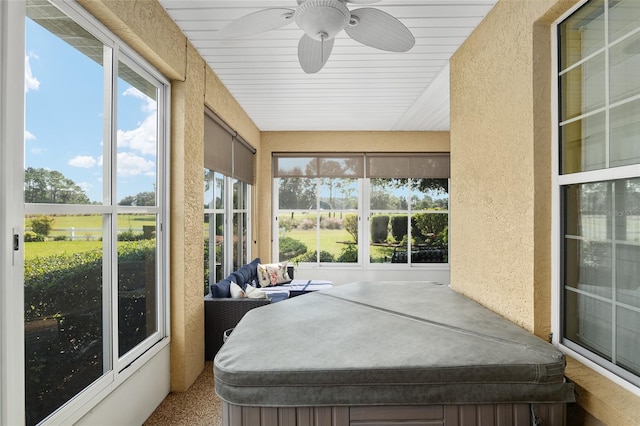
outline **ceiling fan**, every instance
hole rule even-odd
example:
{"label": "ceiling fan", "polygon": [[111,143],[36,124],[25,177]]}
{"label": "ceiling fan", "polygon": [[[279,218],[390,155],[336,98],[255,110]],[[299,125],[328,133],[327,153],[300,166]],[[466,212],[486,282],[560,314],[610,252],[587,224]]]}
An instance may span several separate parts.
{"label": "ceiling fan", "polygon": [[229,23],[218,32],[219,38],[237,38],[256,34],[285,26],[294,21],[305,32],[298,44],[298,56],[301,67],[307,73],[315,73],[321,70],[327,61],[334,45],[334,37],[343,29],[353,39],[365,45],[386,51],[397,52],[406,52],[414,46],[415,40],[408,28],[393,16],[378,9],[367,7],[349,10],[346,4],[371,4],[381,0],[297,0],[298,5],[297,9],[277,8],[263,9],[241,17]]}

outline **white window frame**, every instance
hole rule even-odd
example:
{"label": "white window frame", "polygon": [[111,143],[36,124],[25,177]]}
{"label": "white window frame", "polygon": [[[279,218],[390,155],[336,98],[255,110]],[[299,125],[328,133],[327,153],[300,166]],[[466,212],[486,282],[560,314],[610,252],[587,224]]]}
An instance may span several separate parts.
{"label": "white window frame", "polygon": [[[561,23],[589,1],[583,0],[570,9],[551,25],[552,67],[551,74],[553,79],[551,104],[552,116],[552,197],[552,245],[551,249],[552,265],[552,343],[566,354],[634,394],[640,397],[640,388],[612,371],[562,342],[562,322],[564,313],[562,305],[563,298],[562,277],[562,241],[561,226],[562,218],[561,189],[566,185],[640,177],[640,165],[633,165],[560,175],[559,159],[560,145],[559,84],[557,78],[559,74],[559,48],[558,28]],[[605,16],[608,16],[608,3],[604,3]],[[605,67],[606,78],[608,87],[609,80],[607,67]],[[607,129],[606,138],[607,147],[609,134]],[[582,348],[583,352],[588,352],[587,348]],[[607,119],[605,129],[609,128]],[[605,21],[608,26],[608,17]],[[609,47],[606,46],[598,52]]]}
{"label": "white window frame", "polygon": [[[204,213],[210,215],[223,214],[223,259],[220,259],[223,270],[222,275],[225,277],[235,270],[233,263],[235,254],[240,250],[242,242],[240,237],[238,241],[236,246],[233,240],[234,235],[233,224],[234,216],[238,213],[242,213],[246,214],[247,220],[245,233],[247,238],[246,249],[246,262],[240,263],[248,263],[251,259],[252,234],[251,219],[251,205],[253,185],[245,182],[247,191],[243,195],[246,200],[246,209],[237,209],[233,207],[234,181],[244,182],[235,178],[223,174],[210,169],[205,169],[214,173],[213,186],[214,184],[213,197],[214,204],[217,195],[215,187],[215,174],[223,176],[223,190],[224,196],[222,209],[215,208],[206,208]],[[210,241],[209,256],[208,262],[213,262],[213,265],[209,265],[209,281],[211,285],[216,282],[215,271],[216,261],[215,242],[212,247]],[[215,229],[209,234],[215,238]]]}
{"label": "white window frame", "polygon": [[[370,258],[370,246],[371,242],[370,227],[370,217],[372,212],[379,213],[380,211],[369,209],[371,191],[370,178],[363,177],[358,179],[358,189],[359,193],[357,214],[358,218],[358,261],[354,263],[330,262],[311,262],[304,264],[316,268],[351,269],[356,268],[364,270],[398,271],[407,270],[418,270],[437,271],[450,269],[450,261],[443,263],[395,263],[391,264],[385,263],[371,263]],[[280,178],[272,178],[272,215],[273,219],[272,228],[272,258],[279,262],[279,241],[280,237],[279,220],[280,211],[279,206],[279,192]],[[406,213],[411,214],[420,213],[447,214],[448,226],[450,225],[450,202],[446,211],[417,211],[411,210],[410,197],[408,197],[409,203]],[[447,259],[450,259],[450,242],[448,241],[447,249],[449,254]],[[449,189],[452,179],[448,178]],[[409,224],[408,231],[412,231]],[[317,203],[320,197],[316,197]],[[320,212],[319,207],[316,211]]]}
{"label": "white window frame", "polygon": [[[11,254],[2,251],[2,279],[20,284],[6,289],[3,281],[0,302],[2,306],[2,326],[1,348],[12,347],[10,351],[0,353],[1,408],[0,424],[22,424],[25,420],[24,375],[23,270],[22,225],[26,214],[45,214],[50,211],[43,205],[35,205],[25,208],[22,189],[24,178],[24,102],[20,108],[16,100],[24,101],[24,87],[14,82],[24,80],[24,66],[26,6],[24,1],[16,2],[0,2],[3,43],[11,37],[11,43],[7,51],[2,50],[2,107],[0,117],[4,123],[0,141],[2,170],[0,192],[2,199],[2,214],[0,220],[4,248],[8,230],[19,235],[20,250]],[[169,261],[168,257],[169,239],[169,187],[170,83],[165,77],[75,2],[51,2],[114,52],[120,53],[118,59],[160,83],[162,87],[158,92],[158,139],[160,143],[157,158],[157,199],[165,201],[153,207],[124,208],[116,204],[97,206],[56,206],[56,211],[72,213],[111,214],[111,233],[115,232],[115,222],[119,213],[147,213],[153,211],[159,218],[156,240],[157,251],[156,274],[158,297],[156,301],[156,331],[122,357],[118,357],[117,336],[117,304],[112,304],[103,311],[111,334],[108,351],[104,351],[105,362],[112,361],[111,369],[44,420],[40,424],[71,424],[79,420],[159,353],[169,344]],[[112,275],[116,267],[117,249],[111,246],[110,251],[105,251],[104,263]],[[115,155],[115,139],[112,147],[105,147],[105,165],[109,155]],[[117,286],[113,287],[108,299],[117,300]],[[103,197],[110,197],[110,182],[106,182]],[[5,268],[10,255],[14,265],[10,268]],[[4,322],[4,316],[19,320],[19,324],[13,320]],[[112,84],[117,81],[117,68],[112,78]],[[11,108],[6,108],[7,99],[12,99]],[[112,182],[117,178],[114,165]],[[110,133],[117,130],[113,127],[105,130]],[[118,67],[117,59],[112,66]],[[109,118],[114,127],[114,120]]]}
{"label": "white window frame", "polygon": [[[23,424],[25,418],[24,407],[25,401],[24,392],[15,392],[16,389],[24,389],[24,336],[23,251],[21,238],[24,218],[22,194],[15,191],[15,182],[23,182],[23,144],[18,142],[24,140],[24,85],[16,85],[15,81],[24,81],[25,65],[24,53],[25,49],[24,36],[16,38],[25,31],[24,15],[25,7],[24,2],[10,2],[0,1],[0,8],[0,242],[0,420],[0,424]],[[17,251],[13,249],[13,236],[18,234],[19,244]]]}

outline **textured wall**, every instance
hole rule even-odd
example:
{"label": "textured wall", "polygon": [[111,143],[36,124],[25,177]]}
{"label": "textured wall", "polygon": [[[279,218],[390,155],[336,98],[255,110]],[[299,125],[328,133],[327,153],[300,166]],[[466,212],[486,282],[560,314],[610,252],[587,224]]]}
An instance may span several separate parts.
{"label": "textured wall", "polygon": [[[451,59],[451,165],[452,169],[450,229],[451,253],[451,286],[541,337],[546,338],[551,328],[551,213],[552,85],[555,79],[552,75],[551,24],[579,0],[500,0],[487,17]],[[638,419],[640,399],[576,361],[570,359],[566,375],[576,382],[578,402],[586,411],[608,424],[634,424],[632,419]]]}
{"label": "textured wall", "polygon": [[169,79],[183,80],[186,70],[186,38],[157,1],[153,0],[77,0],[81,5],[96,17],[106,26],[160,71]]}
{"label": "textured wall", "polygon": [[272,152],[326,152],[337,153],[360,152],[449,152],[449,132],[263,132],[257,165],[257,216],[260,223],[259,231],[255,235],[259,244],[259,249],[255,254],[265,261],[272,258],[271,236],[272,198]]}
{"label": "textured wall", "polygon": [[203,146],[204,128],[203,102],[204,90],[204,61],[190,44],[187,53],[187,71],[184,82],[172,82],[171,170],[171,284],[170,288],[171,306],[171,390],[176,391],[185,391],[195,380],[204,367],[204,313],[202,285],[204,271],[203,258],[203,240],[202,227],[204,198],[203,189],[204,182],[203,175],[204,150]]}

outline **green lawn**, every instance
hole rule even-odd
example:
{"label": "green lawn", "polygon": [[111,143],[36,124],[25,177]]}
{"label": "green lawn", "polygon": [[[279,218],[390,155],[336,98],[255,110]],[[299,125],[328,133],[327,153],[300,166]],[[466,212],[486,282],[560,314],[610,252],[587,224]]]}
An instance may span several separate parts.
{"label": "green lawn", "polygon": [[[344,242],[353,242],[353,237],[345,230],[327,230],[325,229],[320,231],[320,244],[321,250],[329,252],[336,258],[341,254],[346,245]],[[317,235],[315,230],[303,230],[296,229],[286,232],[286,236],[302,242],[306,245],[309,251],[314,251],[316,246],[316,241]],[[370,254],[374,263],[380,263],[389,262],[393,253],[393,247],[370,246]]]}
{"label": "green lawn", "polygon": [[[329,252],[336,258],[340,255],[343,249],[346,245],[342,242],[349,242],[354,240],[344,229],[340,230],[333,230],[323,229],[320,233],[320,244],[321,250]],[[315,230],[301,230],[295,229],[290,231],[286,232],[286,236],[302,242],[306,245],[309,251],[315,251],[317,243],[317,234]]]}
{"label": "green lawn", "polygon": [[44,257],[66,253],[75,253],[84,252],[103,247],[102,246],[102,241],[96,240],[86,241],[88,240],[79,240],[75,241],[56,241],[34,242],[26,242],[24,248],[25,260],[29,260],[38,257]]}
{"label": "green lawn", "polygon": [[[48,256],[63,253],[75,253],[88,251],[102,247],[102,215],[59,215],[54,217],[53,228],[46,242],[25,242],[25,260],[41,256]],[[132,229],[135,233],[142,232],[142,225],[155,225],[155,217],[151,215],[120,215],[118,225],[119,230]],[[53,241],[53,237],[64,236],[68,238],[72,227],[74,228],[74,240]],[[25,227],[30,228],[29,218],[25,222]]]}
{"label": "green lawn", "polygon": [[[51,237],[63,235],[69,236],[70,228],[75,228],[75,235],[80,238],[88,239],[97,236],[101,236],[101,232],[103,215],[58,215],[54,216],[53,229],[50,235]],[[130,229],[140,232],[143,225],[155,225],[155,217],[152,215],[119,215],[118,220],[118,229]],[[26,229],[30,226],[28,217],[25,224]]]}

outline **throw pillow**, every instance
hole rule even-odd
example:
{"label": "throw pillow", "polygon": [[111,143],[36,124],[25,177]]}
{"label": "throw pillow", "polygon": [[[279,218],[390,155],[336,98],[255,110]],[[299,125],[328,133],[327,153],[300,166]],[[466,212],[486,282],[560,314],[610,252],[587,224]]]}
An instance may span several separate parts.
{"label": "throw pillow", "polygon": [[235,282],[231,282],[230,289],[231,297],[234,298],[245,298],[246,294],[244,290],[236,283]]}
{"label": "throw pillow", "polygon": [[282,263],[262,264],[258,264],[258,275],[259,283],[261,287],[271,286],[291,282],[287,269],[287,262],[280,262]]}
{"label": "throw pillow", "polygon": [[256,299],[263,299],[267,298],[267,294],[263,291],[258,289],[257,288],[250,285],[247,285],[245,292],[247,298]]}

